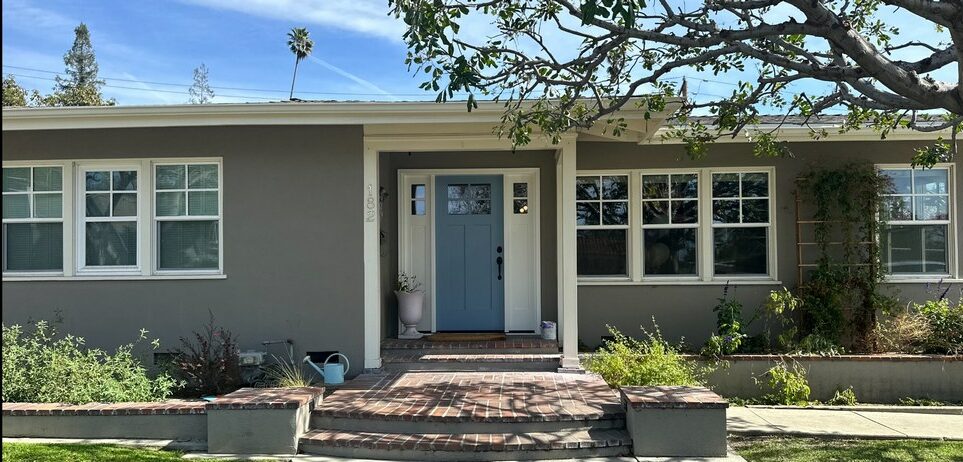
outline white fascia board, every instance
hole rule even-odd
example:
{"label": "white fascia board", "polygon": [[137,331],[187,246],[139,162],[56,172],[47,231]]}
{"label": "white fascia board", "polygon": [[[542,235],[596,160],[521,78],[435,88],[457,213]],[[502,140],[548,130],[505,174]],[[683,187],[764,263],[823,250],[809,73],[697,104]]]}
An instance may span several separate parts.
{"label": "white fascia board", "polygon": [[[774,134],[777,140],[790,142],[877,141],[897,140],[906,141],[932,141],[941,137],[945,139],[950,138],[952,134],[949,129],[933,132],[923,132],[905,128],[901,129],[895,129],[882,138],[880,134],[869,128],[863,128],[840,133],[838,125],[824,125],[813,128],[817,130],[825,130],[828,134],[818,139],[813,139],[811,135],[813,130],[808,127],[790,126],[781,127]],[[715,143],[752,143],[751,137],[758,133],[771,131],[773,127],[748,126],[734,138],[728,136],[719,138]],[[663,127],[656,131],[651,140],[639,144],[683,144],[683,141],[676,137],[662,138],[671,128]]]}
{"label": "white fascia board", "polygon": [[[347,125],[418,124],[500,122],[505,104],[498,102],[479,102],[478,107],[469,112],[464,102],[439,103],[431,102],[326,102],[310,103],[277,102],[265,103],[144,106],[33,108],[4,108],[2,112],[2,131],[26,130],[152,127],[246,125]],[[617,115],[628,119],[644,118],[644,108],[623,109]],[[667,111],[671,111],[678,107],[678,101],[671,101]]]}

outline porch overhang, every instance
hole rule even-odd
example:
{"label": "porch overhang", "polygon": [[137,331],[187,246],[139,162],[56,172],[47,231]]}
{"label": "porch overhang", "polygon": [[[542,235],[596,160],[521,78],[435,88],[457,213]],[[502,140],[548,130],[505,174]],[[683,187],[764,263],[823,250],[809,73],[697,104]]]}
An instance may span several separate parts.
{"label": "porch overhang", "polygon": [[[682,103],[674,100],[668,103],[663,111],[648,111],[636,101],[612,116],[620,126],[602,122],[588,128],[572,130],[554,140],[536,131],[530,142],[522,146],[514,146],[510,139],[498,136],[496,131],[504,110],[504,106],[487,104],[472,112],[471,120],[465,120],[464,114],[445,120],[395,120],[388,123],[369,121],[364,124],[365,180],[365,207],[373,203],[372,193],[380,190],[378,171],[379,154],[383,152],[443,152],[456,154],[462,152],[533,150],[555,151],[556,171],[557,262],[559,335],[562,349],[561,369],[570,371],[579,369],[578,351],[578,328],[575,208],[574,186],[576,171],[578,141],[593,141],[641,144],[648,143]],[[381,313],[380,260],[377,253],[380,227],[379,214],[371,213],[365,224],[365,368],[380,368]],[[547,275],[553,269],[543,268]]]}

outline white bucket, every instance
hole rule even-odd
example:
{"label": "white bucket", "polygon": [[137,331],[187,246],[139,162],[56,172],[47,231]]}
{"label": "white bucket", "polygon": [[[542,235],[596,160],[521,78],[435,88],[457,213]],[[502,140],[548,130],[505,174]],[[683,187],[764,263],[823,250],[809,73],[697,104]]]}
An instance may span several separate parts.
{"label": "white bucket", "polygon": [[557,340],[557,325],[555,322],[547,321],[543,321],[541,324],[541,330],[542,338],[546,340]]}

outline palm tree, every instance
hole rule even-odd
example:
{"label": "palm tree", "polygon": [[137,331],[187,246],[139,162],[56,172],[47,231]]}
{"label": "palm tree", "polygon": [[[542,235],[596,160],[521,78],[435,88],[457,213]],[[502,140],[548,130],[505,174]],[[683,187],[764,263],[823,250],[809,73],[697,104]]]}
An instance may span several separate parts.
{"label": "palm tree", "polygon": [[314,42],[310,39],[308,29],[303,28],[294,28],[287,34],[288,38],[287,44],[296,57],[294,71],[289,99],[293,99],[293,94],[299,62],[308,56],[312,51]]}

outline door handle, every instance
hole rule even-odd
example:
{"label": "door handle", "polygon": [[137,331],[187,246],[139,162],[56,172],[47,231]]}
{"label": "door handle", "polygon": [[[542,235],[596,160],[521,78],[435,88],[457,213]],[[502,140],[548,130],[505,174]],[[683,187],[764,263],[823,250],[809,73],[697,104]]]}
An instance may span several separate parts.
{"label": "door handle", "polygon": [[498,274],[497,278],[498,280],[502,280],[502,272],[503,258],[500,256],[496,258],[496,262],[498,266]]}

